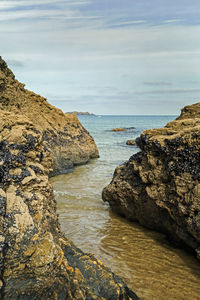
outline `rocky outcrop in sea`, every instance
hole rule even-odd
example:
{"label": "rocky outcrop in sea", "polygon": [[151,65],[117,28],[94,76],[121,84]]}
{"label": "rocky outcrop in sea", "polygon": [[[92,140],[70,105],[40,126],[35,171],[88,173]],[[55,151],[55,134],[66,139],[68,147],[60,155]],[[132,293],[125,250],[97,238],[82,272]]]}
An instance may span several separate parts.
{"label": "rocky outcrop in sea", "polygon": [[71,114],[80,115],[84,115],[95,116],[95,114],[88,112],[84,112],[75,111],[71,112],[67,112],[66,114]]}
{"label": "rocky outcrop in sea", "polygon": [[136,139],[131,139],[133,140],[127,140],[126,143],[127,145],[136,146],[137,146],[136,141]]}
{"label": "rocky outcrop in sea", "polygon": [[52,166],[52,155],[48,149],[41,133],[35,125],[27,117],[9,112],[0,110],[0,230],[0,300],[29,300],[80,299],[138,299],[136,295],[131,291],[119,277],[114,274],[97,259],[93,255],[84,253],[65,237],[60,230],[53,191],[48,179],[49,171]]}
{"label": "rocky outcrop in sea", "polygon": [[127,131],[130,131],[135,130],[135,127],[124,128],[118,127],[120,128],[115,128],[110,131],[115,132]]}
{"label": "rocky outcrop in sea", "polygon": [[76,165],[82,164],[87,162],[91,159],[99,156],[97,147],[93,139],[80,123],[76,115],[66,115],[59,109],[49,104],[46,99],[34,93],[29,91],[24,88],[25,85],[16,80],[14,75],[8,67],[4,60],[0,56],[0,110],[8,111],[12,112],[16,115],[20,114],[28,118],[42,134],[42,138],[46,147],[51,154],[53,162],[51,175],[62,173]]}
{"label": "rocky outcrop in sea", "polygon": [[171,240],[176,244],[187,248],[195,252],[200,259],[200,199],[199,195],[200,191],[200,103],[184,107],[179,118],[167,124],[164,128],[144,131],[136,142],[141,151],[131,157],[128,161],[116,168],[112,181],[102,192],[103,200],[108,202],[114,211],[131,220],[137,221],[145,227],[166,233]]}

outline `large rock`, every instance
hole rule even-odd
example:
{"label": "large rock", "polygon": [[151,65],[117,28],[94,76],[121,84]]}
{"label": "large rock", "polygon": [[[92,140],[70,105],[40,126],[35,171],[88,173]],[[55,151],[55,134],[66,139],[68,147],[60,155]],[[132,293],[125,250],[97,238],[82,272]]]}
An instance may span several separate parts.
{"label": "large rock", "polygon": [[51,175],[64,172],[69,168],[73,167],[75,165],[86,163],[92,158],[96,158],[99,156],[97,148],[93,139],[88,132],[88,131],[83,128],[76,115],[66,115],[59,109],[49,104],[46,99],[34,93],[29,91],[24,88],[25,85],[17,81],[13,73],[7,66],[0,56],[0,109],[12,112],[15,114],[21,114],[27,117],[35,126],[38,130],[42,132],[42,138],[47,148],[51,153],[53,161],[53,171]]}
{"label": "large rock", "polygon": [[109,202],[111,206],[115,211],[131,220],[138,221],[146,227],[166,233],[172,241],[179,245],[185,246],[200,254],[200,102],[191,106],[186,106],[182,111],[181,116],[174,121],[167,124],[164,128],[151,130],[147,130],[135,141],[142,151],[134,155],[128,161],[116,168],[112,182],[103,190],[103,200]]}
{"label": "large rock", "polygon": [[76,247],[61,233],[56,212],[56,207],[52,187],[49,183],[48,176],[52,161],[51,155],[44,144],[42,136],[35,125],[28,119],[23,116],[0,110],[0,238],[0,300],[10,300],[57,299],[61,300],[72,299],[111,299],[138,299],[119,277],[114,274],[92,255],[86,254]]}

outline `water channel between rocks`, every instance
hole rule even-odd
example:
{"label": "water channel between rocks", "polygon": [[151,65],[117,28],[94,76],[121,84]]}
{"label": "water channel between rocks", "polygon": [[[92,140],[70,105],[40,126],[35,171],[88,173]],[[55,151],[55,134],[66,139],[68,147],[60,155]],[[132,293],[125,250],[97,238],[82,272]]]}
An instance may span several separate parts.
{"label": "water channel between rocks", "polygon": [[[117,126],[122,125],[138,125],[138,131],[130,133],[115,133],[105,132],[105,128],[114,126],[107,121],[105,119],[102,125],[101,119],[83,118],[82,122],[95,138],[100,151],[101,158],[93,161],[86,165],[77,167],[72,173],[57,176],[51,179],[54,189],[57,202],[57,210],[63,232],[80,248],[84,251],[92,253],[117,274],[122,277],[131,289],[142,299],[170,300],[175,299],[179,300],[184,299],[193,300],[200,299],[200,263],[191,255],[180,249],[177,249],[170,245],[164,235],[145,229],[136,223],[132,223],[112,213],[108,205],[102,201],[101,196],[102,189],[110,182],[114,170],[114,166],[127,159],[131,155],[139,150],[133,147],[124,146],[125,139],[133,138],[147,126],[149,125],[138,119],[128,120],[115,121]],[[171,117],[156,122],[149,119],[147,123],[153,122],[154,127],[165,124]]]}

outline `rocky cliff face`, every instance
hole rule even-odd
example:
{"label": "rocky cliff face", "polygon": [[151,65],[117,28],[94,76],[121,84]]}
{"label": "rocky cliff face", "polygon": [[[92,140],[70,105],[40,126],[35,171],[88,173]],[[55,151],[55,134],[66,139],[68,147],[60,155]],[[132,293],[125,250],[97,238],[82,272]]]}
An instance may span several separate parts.
{"label": "rocky cliff face", "polygon": [[60,110],[49,104],[46,99],[34,93],[29,91],[24,88],[25,85],[17,81],[13,73],[7,66],[0,56],[0,109],[3,110],[12,112],[15,114],[22,114],[28,118],[42,134],[42,138],[46,147],[50,151],[53,161],[53,169],[52,174],[65,172],[65,170],[76,165],[88,162],[92,158],[98,158],[98,151],[94,141],[90,135],[82,126],[75,115],[66,115]]}
{"label": "rocky cliff face", "polygon": [[172,241],[179,245],[183,245],[196,252],[199,259],[200,257],[200,102],[191,106],[187,106],[183,109],[179,118],[167,124],[164,128],[144,131],[136,141],[141,151],[131,157],[128,161],[116,168],[112,182],[103,190],[103,200],[109,202],[111,206],[115,211],[131,220],[138,221],[146,227],[166,233]]}
{"label": "rocky cliff face", "polygon": [[0,110],[0,227],[0,300],[10,300],[57,299],[61,300],[70,299],[127,299],[139,299],[128,288],[120,278],[114,274],[92,255],[86,254],[76,247],[61,233],[56,212],[56,205],[51,185],[48,180],[48,175],[52,162],[52,158],[43,141],[43,137],[37,127],[27,118],[23,116]]}

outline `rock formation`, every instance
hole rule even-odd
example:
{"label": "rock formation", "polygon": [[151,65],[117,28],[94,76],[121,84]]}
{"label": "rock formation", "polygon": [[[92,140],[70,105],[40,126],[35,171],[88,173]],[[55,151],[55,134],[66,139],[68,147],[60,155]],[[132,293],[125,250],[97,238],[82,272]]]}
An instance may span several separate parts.
{"label": "rock formation", "polygon": [[72,112],[68,112],[65,114],[70,114],[83,115],[95,116],[95,114],[88,112],[84,112],[74,111]]}
{"label": "rock formation", "polygon": [[126,129],[124,128],[115,128],[110,131],[117,132],[122,131],[126,131]]}
{"label": "rock formation", "polygon": [[139,138],[136,139],[137,144],[142,150],[131,157],[128,161],[116,168],[112,182],[103,190],[103,200],[108,202],[115,211],[131,220],[137,221],[146,227],[166,233],[171,240],[178,245],[184,246],[196,252],[199,259],[200,257],[200,156],[200,103],[184,107],[179,118],[167,124],[164,128],[144,131]]}
{"label": "rock formation", "polygon": [[17,81],[13,73],[7,66],[0,56],[0,109],[3,110],[12,112],[15,114],[22,114],[28,118],[42,134],[42,138],[46,147],[51,153],[53,161],[53,170],[51,175],[58,173],[62,173],[75,165],[86,163],[92,158],[96,158],[99,156],[97,148],[94,141],[88,132],[84,129],[75,115],[66,115],[59,109],[49,104],[46,99],[34,93],[29,91],[24,88],[25,85]]}
{"label": "rock formation", "polygon": [[130,127],[128,128],[115,128],[110,131],[115,132],[127,131],[131,131],[137,129],[134,127]]}
{"label": "rock formation", "polygon": [[41,300],[92,299],[113,299],[138,299],[136,295],[130,290],[119,277],[114,274],[92,255],[83,253],[61,233],[56,212],[56,204],[51,186],[48,180],[48,175],[52,162],[52,157],[46,146],[44,139],[37,126],[24,116],[0,110],[0,230],[0,299],[5,300]]}
{"label": "rock formation", "polygon": [[133,140],[127,140],[126,143],[127,145],[136,146],[137,146],[136,141],[136,139],[131,139]]}

